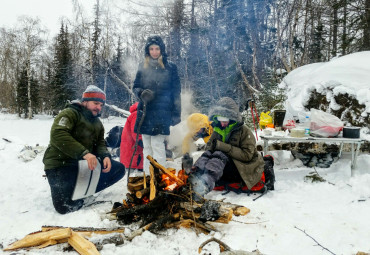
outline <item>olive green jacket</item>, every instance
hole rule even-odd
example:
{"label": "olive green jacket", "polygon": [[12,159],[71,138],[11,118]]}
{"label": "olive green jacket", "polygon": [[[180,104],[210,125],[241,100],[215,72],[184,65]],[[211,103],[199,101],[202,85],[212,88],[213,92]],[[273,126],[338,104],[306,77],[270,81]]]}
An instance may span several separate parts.
{"label": "olive green jacket", "polygon": [[264,170],[264,161],[261,155],[257,152],[256,145],[256,141],[254,136],[251,130],[247,127],[241,123],[237,123],[227,135],[225,138],[225,142],[222,142],[223,138],[219,133],[213,132],[206,146],[206,150],[210,150],[212,147],[212,142],[214,139],[218,139],[216,146],[214,150],[218,150],[224,152],[227,156],[231,157],[241,176],[244,182],[250,190],[261,178],[262,174]]}
{"label": "olive green jacket", "polygon": [[104,129],[103,125],[98,117],[94,117],[92,113],[83,106],[77,101],[73,101],[72,103],[68,104],[65,109],[58,114],[53,123],[50,134],[50,143],[44,155],[43,162],[45,166],[45,170],[76,164],[76,161],[81,160],[87,153],[91,153],[102,159],[110,156],[105,143],[104,136]]}

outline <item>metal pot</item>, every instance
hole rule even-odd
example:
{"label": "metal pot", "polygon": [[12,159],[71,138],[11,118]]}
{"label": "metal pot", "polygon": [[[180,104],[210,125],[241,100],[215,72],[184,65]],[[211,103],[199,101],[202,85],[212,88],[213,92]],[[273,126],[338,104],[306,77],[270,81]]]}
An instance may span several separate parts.
{"label": "metal pot", "polygon": [[346,138],[360,138],[360,127],[344,127],[343,130],[343,137]]}

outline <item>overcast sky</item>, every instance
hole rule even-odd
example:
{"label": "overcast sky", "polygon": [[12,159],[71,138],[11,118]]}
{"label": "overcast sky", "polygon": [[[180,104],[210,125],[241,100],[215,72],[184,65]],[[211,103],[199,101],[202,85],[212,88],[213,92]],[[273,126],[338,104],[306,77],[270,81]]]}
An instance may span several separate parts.
{"label": "overcast sky", "polygon": [[[73,7],[72,0],[0,0],[1,3],[0,8],[0,27],[12,27],[16,24],[18,16],[25,15],[35,17],[39,17],[41,21],[41,24],[45,26],[50,30],[51,34],[55,34],[59,31],[60,25],[60,18],[64,16],[65,17],[72,18]],[[95,0],[77,0],[82,3],[87,12],[92,12],[93,7],[96,2]]]}

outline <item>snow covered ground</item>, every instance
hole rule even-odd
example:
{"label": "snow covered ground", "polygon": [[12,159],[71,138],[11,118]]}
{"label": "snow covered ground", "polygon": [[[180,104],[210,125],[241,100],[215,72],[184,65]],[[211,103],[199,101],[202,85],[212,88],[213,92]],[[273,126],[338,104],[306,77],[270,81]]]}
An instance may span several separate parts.
{"label": "snow covered ground", "polygon": [[[228,224],[214,224],[219,230],[208,235],[196,234],[192,229],[169,230],[158,235],[147,232],[118,247],[108,244],[101,251],[102,255],[119,254],[182,254],[197,254],[199,245],[210,238],[215,237],[222,240],[234,249],[250,251],[257,249],[264,254],[330,254],[307,235],[311,236],[323,246],[335,254],[355,254],[359,251],[370,252],[370,154],[359,154],[355,176],[351,178],[350,155],[346,154],[328,169],[316,168],[317,172],[329,182],[317,183],[304,182],[304,177],[314,169],[304,167],[299,160],[294,160],[288,151],[271,152],[275,158],[276,190],[253,202],[254,195],[249,196],[230,193],[224,196],[219,192],[213,191],[206,197],[215,200],[221,199],[250,208],[251,212],[245,216],[236,217]],[[43,152],[38,154],[35,159],[26,162],[20,157],[22,149],[26,146],[47,146],[49,139],[49,132],[53,119],[48,116],[39,115],[32,120],[19,119],[16,115],[0,114],[0,159],[1,165],[0,174],[0,253],[9,254],[78,254],[74,252],[63,252],[64,245],[58,245],[38,250],[10,252],[3,252],[2,248],[32,232],[40,230],[42,225],[53,225],[75,227],[118,227],[117,221],[101,220],[100,216],[111,209],[112,203],[124,199],[127,192],[126,177],[118,183],[98,194],[95,200],[108,202],[91,206],[66,215],[55,213],[50,196],[50,190],[44,174],[42,160]],[[125,120],[121,118],[102,119],[107,132],[116,124],[123,124]],[[202,254],[219,254],[218,244],[212,243],[204,247]],[[126,234],[137,226],[126,226]],[[179,170],[180,163],[176,160],[173,164]]]}

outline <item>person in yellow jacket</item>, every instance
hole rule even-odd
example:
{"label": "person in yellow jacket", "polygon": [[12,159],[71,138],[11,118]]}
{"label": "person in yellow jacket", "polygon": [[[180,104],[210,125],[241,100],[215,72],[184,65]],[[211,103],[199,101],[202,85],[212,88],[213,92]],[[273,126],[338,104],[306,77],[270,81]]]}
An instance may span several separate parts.
{"label": "person in yellow jacket", "polygon": [[187,119],[187,125],[189,130],[184,139],[183,140],[182,147],[182,151],[183,155],[192,151],[190,151],[191,145],[192,143],[200,138],[203,138],[204,142],[207,143],[210,137],[213,132],[213,129],[211,125],[212,121],[209,121],[208,116],[200,113],[192,113]]}

